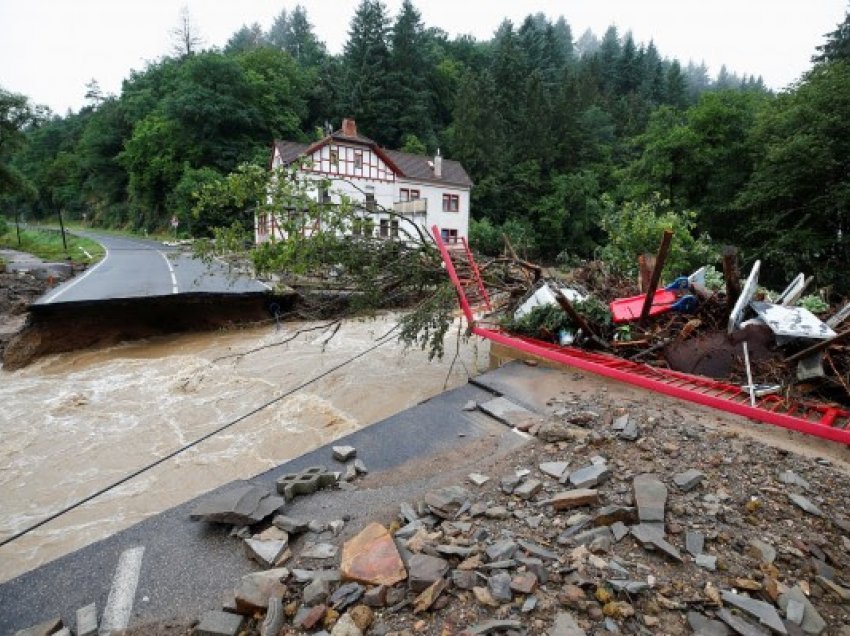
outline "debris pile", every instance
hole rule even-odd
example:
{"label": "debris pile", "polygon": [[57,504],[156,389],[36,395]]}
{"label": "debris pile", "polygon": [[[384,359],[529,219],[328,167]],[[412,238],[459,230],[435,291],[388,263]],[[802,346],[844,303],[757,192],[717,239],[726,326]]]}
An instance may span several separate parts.
{"label": "debris pile", "polygon": [[752,403],[767,395],[777,395],[786,400],[814,399],[850,406],[850,305],[845,298],[832,307],[816,295],[803,296],[812,279],[800,274],[778,295],[758,287],[760,261],[755,263],[746,279],[741,282],[734,258],[724,259],[724,276],[708,266],[658,289],[663,261],[659,253],[654,270],[643,272],[640,286],[609,273],[601,262],[572,271],[565,280],[542,279],[526,285],[525,294],[500,294],[494,289],[490,297],[498,308],[481,323],[496,322],[501,331],[554,343],[604,351],[630,360],[737,384]]}
{"label": "debris pile", "polygon": [[[223,609],[202,617],[197,633],[377,635],[546,634],[799,634],[850,633],[850,553],[848,499],[840,488],[818,487],[842,479],[828,466],[722,432],[659,421],[643,412],[610,411],[564,398],[551,401],[555,416],[537,422],[538,439],[514,454],[498,473],[472,473],[461,482],[426,492],[420,501],[400,502],[397,516],[349,529],[344,520],[298,520],[277,513],[269,523],[233,529],[246,546],[284,532],[290,543],[276,559],[255,559],[269,569],[248,575],[235,585],[233,599]],[[502,397],[478,408],[524,427],[534,415]],[[316,468],[309,474],[342,477]],[[333,455],[351,460],[354,455],[335,450]]]}

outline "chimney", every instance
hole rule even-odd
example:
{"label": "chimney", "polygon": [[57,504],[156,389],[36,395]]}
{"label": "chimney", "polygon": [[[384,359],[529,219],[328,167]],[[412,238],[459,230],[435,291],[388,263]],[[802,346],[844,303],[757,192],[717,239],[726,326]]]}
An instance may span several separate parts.
{"label": "chimney", "polygon": [[436,154],[434,158],[433,165],[434,176],[438,178],[442,178],[442,158],[438,147]]}
{"label": "chimney", "polygon": [[342,134],[349,137],[357,137],[357,129],[355,120],[352,118],[344,118],[342,124]]}

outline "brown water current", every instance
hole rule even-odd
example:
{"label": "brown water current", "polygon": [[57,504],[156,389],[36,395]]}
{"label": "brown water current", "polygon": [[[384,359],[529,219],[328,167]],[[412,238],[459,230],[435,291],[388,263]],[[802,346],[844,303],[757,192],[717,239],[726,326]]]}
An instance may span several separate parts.
{"label": "brown water current", "polygon": [[[305,333],[290,342],[238,357],[218,358],[283,341],[296,331],[319,323],[287,323],[279,327],[174,336],[94,351],[70,353],[46,358],[20,372],[0,372],[0,539],[6,538],[316,376],[375,344],[396,322],[392,315],[369,321],[347,321],[332,338],[329,329]],[[447,387],[459,386],[487,365],[486,345],[462,344],[460,357],[449,374],[455,347],[454,337],[447,338],[445,359],[429,362],[424,351],[403,352],[401,345],[393,341],[163,464],[0,549],[0,581],[4,581],[231,480],[250,477],[437,394]]]}

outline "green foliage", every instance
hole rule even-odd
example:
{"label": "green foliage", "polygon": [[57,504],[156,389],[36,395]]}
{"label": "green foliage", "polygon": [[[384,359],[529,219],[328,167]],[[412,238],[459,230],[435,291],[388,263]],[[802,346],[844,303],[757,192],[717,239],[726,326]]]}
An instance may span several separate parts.
{"label": "green foliage", "polygon": [[[562,330],[576,331],[578,327],[566,313],[557,305],[541,305],[534,308],[523,316],[519,318],[507,317],[502,320],[501,325],[504,329],[512,333],[547,340],[557,339],[558,333]],[[611,327],[612,321],[610,311],[606,305],[594,297],[589,297],[585,300],[574,302],[573,306],[578,314],[582,316],[591,326],[606,331]]]}
{"label": "green foliage", "polygon": [[9,230],[9,225],[5,217],[0,216],[0,237],[3,237]]}
{"label": "green foliage", "polygon": [[58,229],[42,229],[38,230],[22,230],[20,234],[21,240],[19,245],[16,233],[10,232],[4,234],[0,231],[0,247],[13,249],[30,253],[46,261],[62,261],[67,260],[82,264],[91,264],[100,260],[105,252],[101,245],[89,239],[66,233],[67,251],[64,246],[61,233]]}
{"label": "green foliage", "polygon": [[601,225],[608,238],[608,242],[600,251],[600,257],[612,267],[624,273],[632,275],[636,273],[638,256],[645,253],[656,254],[664,231],[673,230],[673,237],[664,270],[670,278],[690,273],[697,268],[715,261],[717,257],[708,235],[695,236],[695,213],[674,210],[668,201],[656,195],[647,203],[627,202],[620,206],[614,205],[611,200],[606,201],[607,211],[602,215]]}
{"label": "green foliage", "polygon": [[801,298],[799,302],[799,306],[815,314],[822,314],[829,310],[829,304],[824,301],[819,295],[808,295]]}
{"label": "green foliage", "polygon": [[469,240],[471,245],[477,251],[490,256],[497,256],[505,253],[505,245],[504,238],[506,235],[519,255],[527,257],[535,253],[534,232],[529,222],[519,219],[510,219],[497,226],[485,218],[479,221],[470,219]]}

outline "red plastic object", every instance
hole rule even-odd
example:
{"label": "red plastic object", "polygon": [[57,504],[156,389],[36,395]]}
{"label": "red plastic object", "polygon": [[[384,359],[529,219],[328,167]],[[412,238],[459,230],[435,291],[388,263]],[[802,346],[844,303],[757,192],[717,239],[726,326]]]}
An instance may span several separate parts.
{"label": "red plastic object", "polygon": [[448,273],[456,288],[460,304],[474,334],[539,357],[670,396],[818,437],[850,445],[850,411],[831,405],[807,401],[791,401],[777,395],[767,395],[758,399],[755,406],[750,405],[748,396],[738,386],[711,379],[629,361],[611,355],[586,351],[508,334],[496,329],[489,329],[477,325],[465,292],[467,288],[477,288],[481,280],[462,283],[456,272],[452,257],[454,253],[446,248],[435,225],[433,230],[437,245],[441,252]]}
{"label": "red plastic object", "polygon": [[[639,319],[645,299],[645,295],[632,296],[634,297],[616,299],[609,304],[613,323],[622,323],[634,321]],[[676,292],[660,289],[655,292],[649,314],[650,318],[669,311],[678,298]]]}

